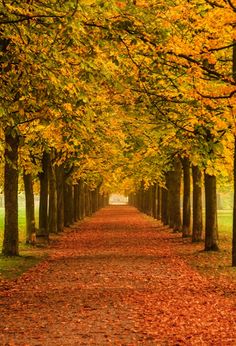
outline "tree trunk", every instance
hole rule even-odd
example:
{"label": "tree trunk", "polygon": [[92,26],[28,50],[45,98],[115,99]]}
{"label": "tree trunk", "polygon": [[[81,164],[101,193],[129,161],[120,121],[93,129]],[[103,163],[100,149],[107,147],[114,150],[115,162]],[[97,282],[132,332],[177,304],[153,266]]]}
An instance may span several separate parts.
{"label": "tree trunk", "polygon": [[49,165],[49,232],[52,233],[56,233],[58,232],[57,227],[57,194],[56,181],[56,177],[55,168],[52,163],[52,161],[50,158]]}
{"label": "tree trunk", "polygon": [[19,245],[18,222],[18,152],[19,138],[17,134],[13,133],[13,129],[8,129],[5,134],[5,164],[4,171],[5,175],[4,184],[5,206],[5,217],[4,236],[3,243],[2,254],[8,256],[15,256],[19,255]]}
{"label": "tree trunk", "polygon": [[128,204],[132,206],[137,207],[137,192],[135,193],[130,193],[129,197],[128,198]]}
{"label": "tree trunk", "polygon": [[73,197],[74,203],[74,209],[73,207],[74,213],[74,221],[80,220],[79,219],[79,184],[75,184],[77,185],[74,185],[74,199]]}
{"label": "tree trunk", "polygon": [[77,206],[78,212],[78,220],[82,220],[83,216],[82,218],[82,193],[81,189],[82,187],[82,183],[81,179],[79,179],[78,183],[77,187],[78,186]]}
{"label": "tree trunk", "polygon": [[93,190],[92,189],[91,194],[92,209],[92,213],[95,213],[97,210],[97,188]]}
{"label": "tree trunk", "polygon": [[161,196],[162,196],[161,203],[161,220],[164,225],[168,225],[168,218],[169,220],[168,211],[168,192],[167,188],[162,187]]}
{"label": "tree trunk", "polygon": [[233,212],[233,222],[232,247],[232,266],[236,267],[236,135],[234,138],[234,195]]}
{"label": "tree trunk", "polygon": [[88,189],[88,215],[91,216],[92,214],[92,197],[91,190]]}
{"label": "tree trunk", "polygon": [[169,175],[168,198],[169,220],[169,226],[174,229],[172,231],[177,232],[181,231],[181,207],[180,203],[181,199],[180,200],[181,179],[182,167],[179,159],[175,159],[173,167],[173,171],[170,171],[168,177]]}
{"label": "tree trunk", "polygon": [[142,180],[140,188],[140,211],[143,212],[145,211],[145,195],[144,184]]}
{"label": "tree trunk", "polygon": [[143,192],[143,212],[146,213],[147,213],[148,209],[147,202],[147,190],[144,189]]}
{"label": "tree trunk", "polygon": [[151,216],[153,216],[153,202],[152,204],[153,196],[153,188],[151,185],[146,192],[147,196],[147,214]]}
{"label": "tree trunk", "polygon": [[95,211],[94,212],[98,211],[99,207],[99,192],[100,188],[98,186],[95,191]]}
{"label": "tree trunk", "polygon": [[29,244],[35,244],[36,240],[35,218],[35,210],[34,199],[33,182],[32,175],[27,173],[24,170],[23,175],[25,194],[25,198],[26,218],[26,243]]}
{"label": "tree trunk", "polygon": [[[236,135],[234,135],[234,193],[233,212],[233,221],[232,240],[232,266],[236,266]],[[233,43],[234,43],[233,47],[232,62],[232,71],[234,82],[236,82],[236,41],[234,38]],[[235,132],[235,127],[234,130]]]}
{"label": "tree trunk", "polygon": [[109,205],[109,194],[104,195],[105,199],[104,200],[104,205],[105,207]]}
{"label": "tree trunk", "polygon": [[191,221],[191,204],[190,199],[191,201],[190,190],[190,162],[188,158],[184,158],[183,160],[182,158],[183,174],[184,185],[183,194],[183,217],[182,236],[185,237],[189,237],[191,233],[190,225]]}
{"label": "tree trunk", "polygon": [[162,189],[158,184],[157,191],[157,198],[158,202],[157,203],[157,219],[160,220],[161,218],[162,201]]}
{"label": "tree trunk", "polygon": [[103,206],[103,194],[99,194],[99,208],[100,210]]}
{"label": "tree trunk", "polygon": [[64,169],[63,165],[59,166],[56,166],[56,178],[57,198],[57,228],[58,232],[62,232],[64,228]]}
{"label": "tree trunk", "polygon": [[80,189],[79,187],[79,192],[80,198],[79,196],[80,203],[80,207],[79,205],[80,211],[80,218],[81,220],[85,218],[85,187],[84,182],[81,178],[80,180],[80,184],[79,182]]}
{"label": "tree trunk", "polygon": [[205,173],[205,211],[206,209],[205,218],[206,222],[205,223],[205,251],[215,251],[219,250],[219,248],[217,242],[218,238],[217,215],[217,207],[216,184],[216,177]]}
{"label": "tree trunk", "polygon": [[157,190],[158,188],[157,183],[154,183],[153,187],[152,185],[152,216],[156,219],[157,219],[157,215],[158,201]]}
{"label": "tree trunk", "polygon": [[39,213],[39,229],[36,236],[46,238],[44,239],[49,240],[48,218],[48,185],[49,187],[48,178],[48,169],[49,165],[50,157],[48,153],[44,152],[43,154],[42,163],[42,171],[39,175],[40,185],[40,192]]}
{"label": "tree trunk", "polygon": [[193,207],[192,234],[192,242],[198,242],[202,240],[203,221],[202,218],[202,185],[201,187],[202,181],[202,174],[198,167],[199,166],[192,166],[193,189]]}
{"label": "tree trunk", "polygon": [[90,192],[87,185],[85,184],[84,183],[84,187],[85,201],[85,216],[89,216],[91,215],[90,208]]}
{"label": "tree trunk", "polygon": [[72,183],[65,182],[64,187],[64,218],[65,226],[68,227],[73,224],[74,219],[73,199],[73,188]]}

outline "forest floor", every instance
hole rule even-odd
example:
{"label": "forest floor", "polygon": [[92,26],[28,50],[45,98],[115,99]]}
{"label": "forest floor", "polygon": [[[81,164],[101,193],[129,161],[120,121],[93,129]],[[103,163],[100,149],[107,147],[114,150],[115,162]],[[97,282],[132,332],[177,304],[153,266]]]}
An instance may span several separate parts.
{"label": "forest floor", "polygon": [[190,240],[183,241],[180,234],[175,234],[165,228],[157,221],[138,212],[135,208],[127,206],[109,206],[99,211],[92,217],[69,228],[47,249],[48,257],[19,277],[11,281],[0,279],[0,345],[35,346],[121,345],[125,346],[186,345],[212,345],[217,346],[236,345],[236,272],[229,266],[224,270],[210,270],[209,257],[205,257],[205,265],[198,266],[197,262],[199,258],[206,255],[198,251],[203,245],[189,246]]}

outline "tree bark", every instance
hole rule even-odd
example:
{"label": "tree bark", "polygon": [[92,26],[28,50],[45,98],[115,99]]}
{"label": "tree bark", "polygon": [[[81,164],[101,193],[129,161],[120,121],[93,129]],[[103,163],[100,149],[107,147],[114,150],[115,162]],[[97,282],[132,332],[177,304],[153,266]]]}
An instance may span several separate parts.
{"label": "tree bark", "polygon": [[90,201],[91,203],[90,198],[90,192],[87,185],[85,184],[84,185],[85,202],[85,216],[90,216],[91,214],[91,206]]}
{"label": "tree bark", "polygon": [[161,203],[161,220],[164,225],[168,225],[168,218],[169,220],[168,211],[168,192],[167,188],[162,187],[161,196],[162,196]]}
{"label": "tree bark", "polygon": [[78,193],[77,198],[77,207],[78,211],[77,216],[78,216],[78,220],[82,220],[83,216],[82,218],[82,193],[81,189],[82,187],[82,183],[81,179],[79,179],[77,187],[78,190],[77,195]]}
{"label": "tree bark", "polygon": [[92,213],[95,213],[97,210],[97,188],[93,190],[91,192],[92,210]]}
{"label": "tree bark", "polygon": [[55,166],[54,168],[52,161],[52,157],[49,162],[49,232],[52,233],[56,233],[58,232],[57,225],[57,196],[56,179]]}
{"label": "tree bark", "polygon": [[157,215],[158,201],[157,190],[158,192],[158,187],[157,183],[153,183],[155,184],[152,187],[152,216],[156,219],[157,219]]}
{"label": "tree bark", "polygon": [[4,172],[5,176],[4,181],[5,211],[5,215],[4,236],[3,243],[2,254],[8,256],[15,256],[19,255],[19,245],[18,222],[18,154],[19,138],[17,134],[13,133],[13,129],[7,129],[5,133],[5,161]]}
{"label": "tree bark", "polygon": [[198,167],[199,166],[192,166],[193,189],[193,210],[192,231],[192,242],[198,242],[202,240],[203,223],[202,214],[202,174]]}
{"label": "tree bark", "polygon": [[79,188],[78,184],[75,184],[73,187],[73,197],[74,205],[73,209],[74,213],[74,220],[75,222],[79,219],[78,204],[79,197],[78,196],[79,192]]}
{"label": "tree bark", "polygon": [[190,199],[191,201],[190,188],[190,162],[188,158],[184,158],[182,159],[183,173],[183,180],[184,184],[183,193],[183,215],[182,236],[185,237],[189,237],[191,234],[191,226],[190,228],[191,220],[191,204]]}
{"label": "tree bark", "polygon": [[233,212],[233,222],[232,247],[232,266],[236,267],[236,136],[234,136],[234,193]]}
{"label": "tree bark", "polygon": [[174,232],[178,232],[182,230],[181,223],[181,207],[180,202],[181,178],[182,169],[181,165],[180,160],[176,158],[173,164],[173,170],[169,172],[169,176],[168,197],[169,221],[169,226],[174,229],[173,230]]}
{"label": "tree bark", "polygon": [[39,229],[36,236],[44,238],[49,241],[48,215],[48,192],[49,188],[48,175],[48,169],[49,165],[50,157],[48,153],[44,152],[43,154],[42,161],[42,171],[39,175],[40,185],[40,192],[39,213]]}
{"label": "tree bark", "polygon": [[59,165],[61,166],[56,166],[56,179],[57,199],[57,228],[58,232],[62,232],[64,228],[64,169],[63,165]]}
{"label": "tree bark", "polygon": [[205,173],[205,211],[206,209],[205,218],[206,222],[205,223],[205,251],[215,251],[219,250],[218,244],[217,242],[218,238],[217,215],[217,207],[216,184],[216,177]]}
{"label": "tree bark", "polygon": [[160,220],[161,218],[162,201],[162,189],[158,184],[157,191],[157,198],[158,202],[157,203],[157,219]]}
{"label": "tree bark", "polygon": [[32,175],[27,173],[24,170],[23,175],[23,177],[25,193],[25,197],[26,217],[26,243],[29,244],[35,244],[36,240],[35,218],[35,208],[34,199],[33,182]]}
{"label": "tree bark", "polygon": [[68,227],[73,224],[74,219],[73,202],[73,188],[72,183],[66,182],[65,181],[64,188],[64,218],[65,226]]}
{"label": "tree bark", "polygon": [[85,218],[85,189],[84,182],[81,178],[80,180],[79,187],[80,185],[79,192],[79,197],[80,195],[79,199],[80,201],[79,205],[80,203],[79,209],[80,207],[80,218],[81,220]]}
{"label": "tree bark", "polygon": [[95,211],[94,212],[98,211],[99,207],[99,192],[100,188],[98,186],[95,190]]}
{"label": "tree bark", "polygon": [[145,195],[144,184],[142,180],[140,188],[140,211],[143,212],[145,211]]}
{"label": "tree bark", "polygon": [[146,190],[147,196],[147,214],[151,216],[153,216],[153,201],[152,203],[153,197],[153,187],[151,186],[150,185],[147,191]]}
{"label": "tree bark", "polygon": [[[233,212],[233,220],[232,239],[232,266],[236,266],[236,135],[234,135],[234,193]],[[232,62],[232,71],[234,82],[236,82],[236,41],[234,38],[233,43],[234,43],[233,47]]]}
{"label": "tree bark", "polygon": [[100,209],[103,208],[103,194],[99,194],[99,207]]}

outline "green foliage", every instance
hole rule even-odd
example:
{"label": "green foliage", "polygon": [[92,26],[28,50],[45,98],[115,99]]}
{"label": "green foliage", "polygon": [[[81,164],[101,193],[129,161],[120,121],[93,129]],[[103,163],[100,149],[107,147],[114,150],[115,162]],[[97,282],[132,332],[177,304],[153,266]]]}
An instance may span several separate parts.
{"label": "green foliage", "polygon": [[[146,185],[156,181],[162,182],[163,175],[170,167],[171,160],[175,155],[188,156],[194,164],[206,169],[208,173],[226,175],[232,171],[232,154],[233,130],[232,116],[234,105],[229,106],[234,95],[231,78],[231,53],[229,45],[233,38],[231,23],[233,12],[229,4],[223,3],[219,7],[196,0],[192,2],[148,1],[84,1],[48,2],[25,1],[18,3],[3,2],[0,6],[1,14],[1,41],[0,58],[2,77],[0,85],[2,103],[1,110],[0,154],[4,149],[4,132],[10,127],[20,135],[20,162],[22,167],[36,176],[40,170],[41,159],[43,150],[55,152],[55,162],[59,164],[65,163],[74,181],[82,177],[93,186],[102,181],[105,190],[114,190],[116,184],[132,190],[144,180]],[[217,95],[230,96],[218,99]],[[224,35],[220,29],[226,27]]]}

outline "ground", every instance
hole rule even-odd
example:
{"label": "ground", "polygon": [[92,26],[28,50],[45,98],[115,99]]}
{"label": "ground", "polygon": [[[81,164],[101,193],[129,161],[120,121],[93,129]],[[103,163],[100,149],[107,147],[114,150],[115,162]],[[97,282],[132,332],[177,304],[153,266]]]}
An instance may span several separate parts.
{"label": "ground", "polygon": [[110,206],[99,211],[91,218],[77,224],[65,231],[58,242],[52,244],[49,250],[49,257],[13,281],[0,281],[0,345],[34,346],[121,345],[125,346],[164,345],[212,345],[217,346],[236,345],[236,286],[230,275],[208,276],[189,263],[188,254],[182,255],[185,242],[181,241],[181,235],[173,233],[158,222],[138,212],[135,208],[128,206]]}

